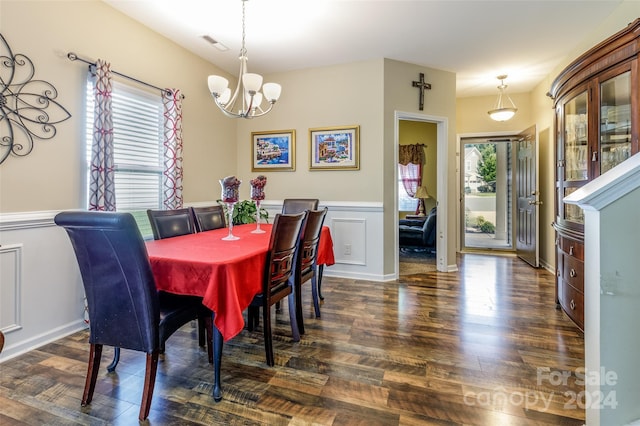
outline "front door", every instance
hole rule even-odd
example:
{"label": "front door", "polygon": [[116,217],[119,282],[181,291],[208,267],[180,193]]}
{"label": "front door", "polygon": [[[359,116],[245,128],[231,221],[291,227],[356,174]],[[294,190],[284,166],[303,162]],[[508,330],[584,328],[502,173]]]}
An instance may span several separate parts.
{"label": "front door", "polygon": [[537,174],[537,161],[536,128],[532,126],[519,134],[516,143],[516,186],[517,208],[516,233],[516,251],[518,257],[535,267],[539,267],[539,253],[537,244],[538,238],[538,205],[542,202],[538,201],[539,196]]}

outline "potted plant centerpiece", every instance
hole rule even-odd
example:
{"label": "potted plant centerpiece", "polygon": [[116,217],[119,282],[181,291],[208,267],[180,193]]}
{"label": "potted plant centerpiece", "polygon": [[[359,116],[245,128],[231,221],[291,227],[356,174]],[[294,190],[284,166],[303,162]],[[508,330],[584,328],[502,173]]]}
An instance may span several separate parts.
{"label": "potted plant centerpiece", "polygon": [[[255,203],[251,200],[243,200],[235,203],[233,214],[233,225],[256,223],[256,213],[257,209]],[[263,223],[268,223],[269,214],[267,210],[261,207],[260,210],[260,218]],[[220,200],[216,201],[222,205],[226,212],[227,205]]]}

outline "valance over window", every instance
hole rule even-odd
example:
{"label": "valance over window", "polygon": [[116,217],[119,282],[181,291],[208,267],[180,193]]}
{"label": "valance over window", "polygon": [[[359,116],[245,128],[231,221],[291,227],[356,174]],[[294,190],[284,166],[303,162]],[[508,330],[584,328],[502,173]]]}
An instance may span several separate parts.
{"label": "valance over window", "polygon": [[411,163],[420,165],[424,163],[424,144],[413,144],[409,145],[399,145],[399,164],[404,165]]}

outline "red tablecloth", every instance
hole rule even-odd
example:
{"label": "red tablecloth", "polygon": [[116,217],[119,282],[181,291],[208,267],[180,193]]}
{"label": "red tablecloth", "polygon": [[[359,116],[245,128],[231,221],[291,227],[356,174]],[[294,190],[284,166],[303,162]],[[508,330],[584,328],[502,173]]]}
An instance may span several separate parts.
{"label": "red tablecloth", "polygon": [[[243,311],[247,308],[255,295],[261,292],[261,283],[271,231],[271,224],[260,225],[267,232],[262,234],[252,234],[256,224],[245,225],[234,226],[233,233],[241,239],[233,241],[225,241],[221,239],[229,233],[227,228],[153,241],[148,241],[146,245],[157,288],[171,293],[202,296],[204,304],[215,312],[214,323],[225,340],[229,340],[240,332],[244,327]],[[332,239],[328,227],[323,227],[319,245],[318,264],[333,265],[334,260]]]}

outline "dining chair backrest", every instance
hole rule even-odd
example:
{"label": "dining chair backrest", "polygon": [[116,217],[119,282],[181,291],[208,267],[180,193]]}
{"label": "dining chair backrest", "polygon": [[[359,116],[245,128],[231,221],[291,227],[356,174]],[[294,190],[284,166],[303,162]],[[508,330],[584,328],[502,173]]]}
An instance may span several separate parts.
{"label": "dining chair backrest", "polygon": [[303,212],[309,210],[318,210],[319,199],[303,199],[297,198],[295,199],[285,199],[283,202],[282,214],[293,214]]}
{"label": "dining chair backrest", "polygon": [[300,274],[301,282],[306,281],[305,276],[314,272],[317,260],[319,242],[323,224],[327,213],[327,208],[320,210],[309,210],[305,219],[299,242],[300,246],[297,261],[296,274]]}
{"label": "dining chair backrest", "polygon": [[149,353],[159,347],[159,300],[145,245],[134,218],[130,213],[74,211],[58,213],[54,219],[55,223],[65,229],[70,239],[75,252],[81,274],[88,306],[90,332],[89,343],[100,344],[125,348]]}
{"label": "dining chair backrest", "polygon": [[155,241],[156,240],[183,235],[195,233],[195,225],[191,210],[188,208],[181,209],[167,210],[147,210],[147,214],[152,230]]}
{"label": "dining chair backrest", "polygon": [[196,207],[191,207],[191,210],[195,224],[196,232],[201,232],[216,229],[223,228],[226,226],[224,210],[222,206],[216,205],[218,206]]}
{"label": "dining chair backrest", "polygon": [[291,293],[291,287],[289,281],[294,272],[296,251],[301,229],[306,213],[301,213],[289,215],[285,214],[277,214],[274,220],[267,255],[267,262],[265,268],[265,274],[263,282],[263,295],[268,299],[281,298]]}

